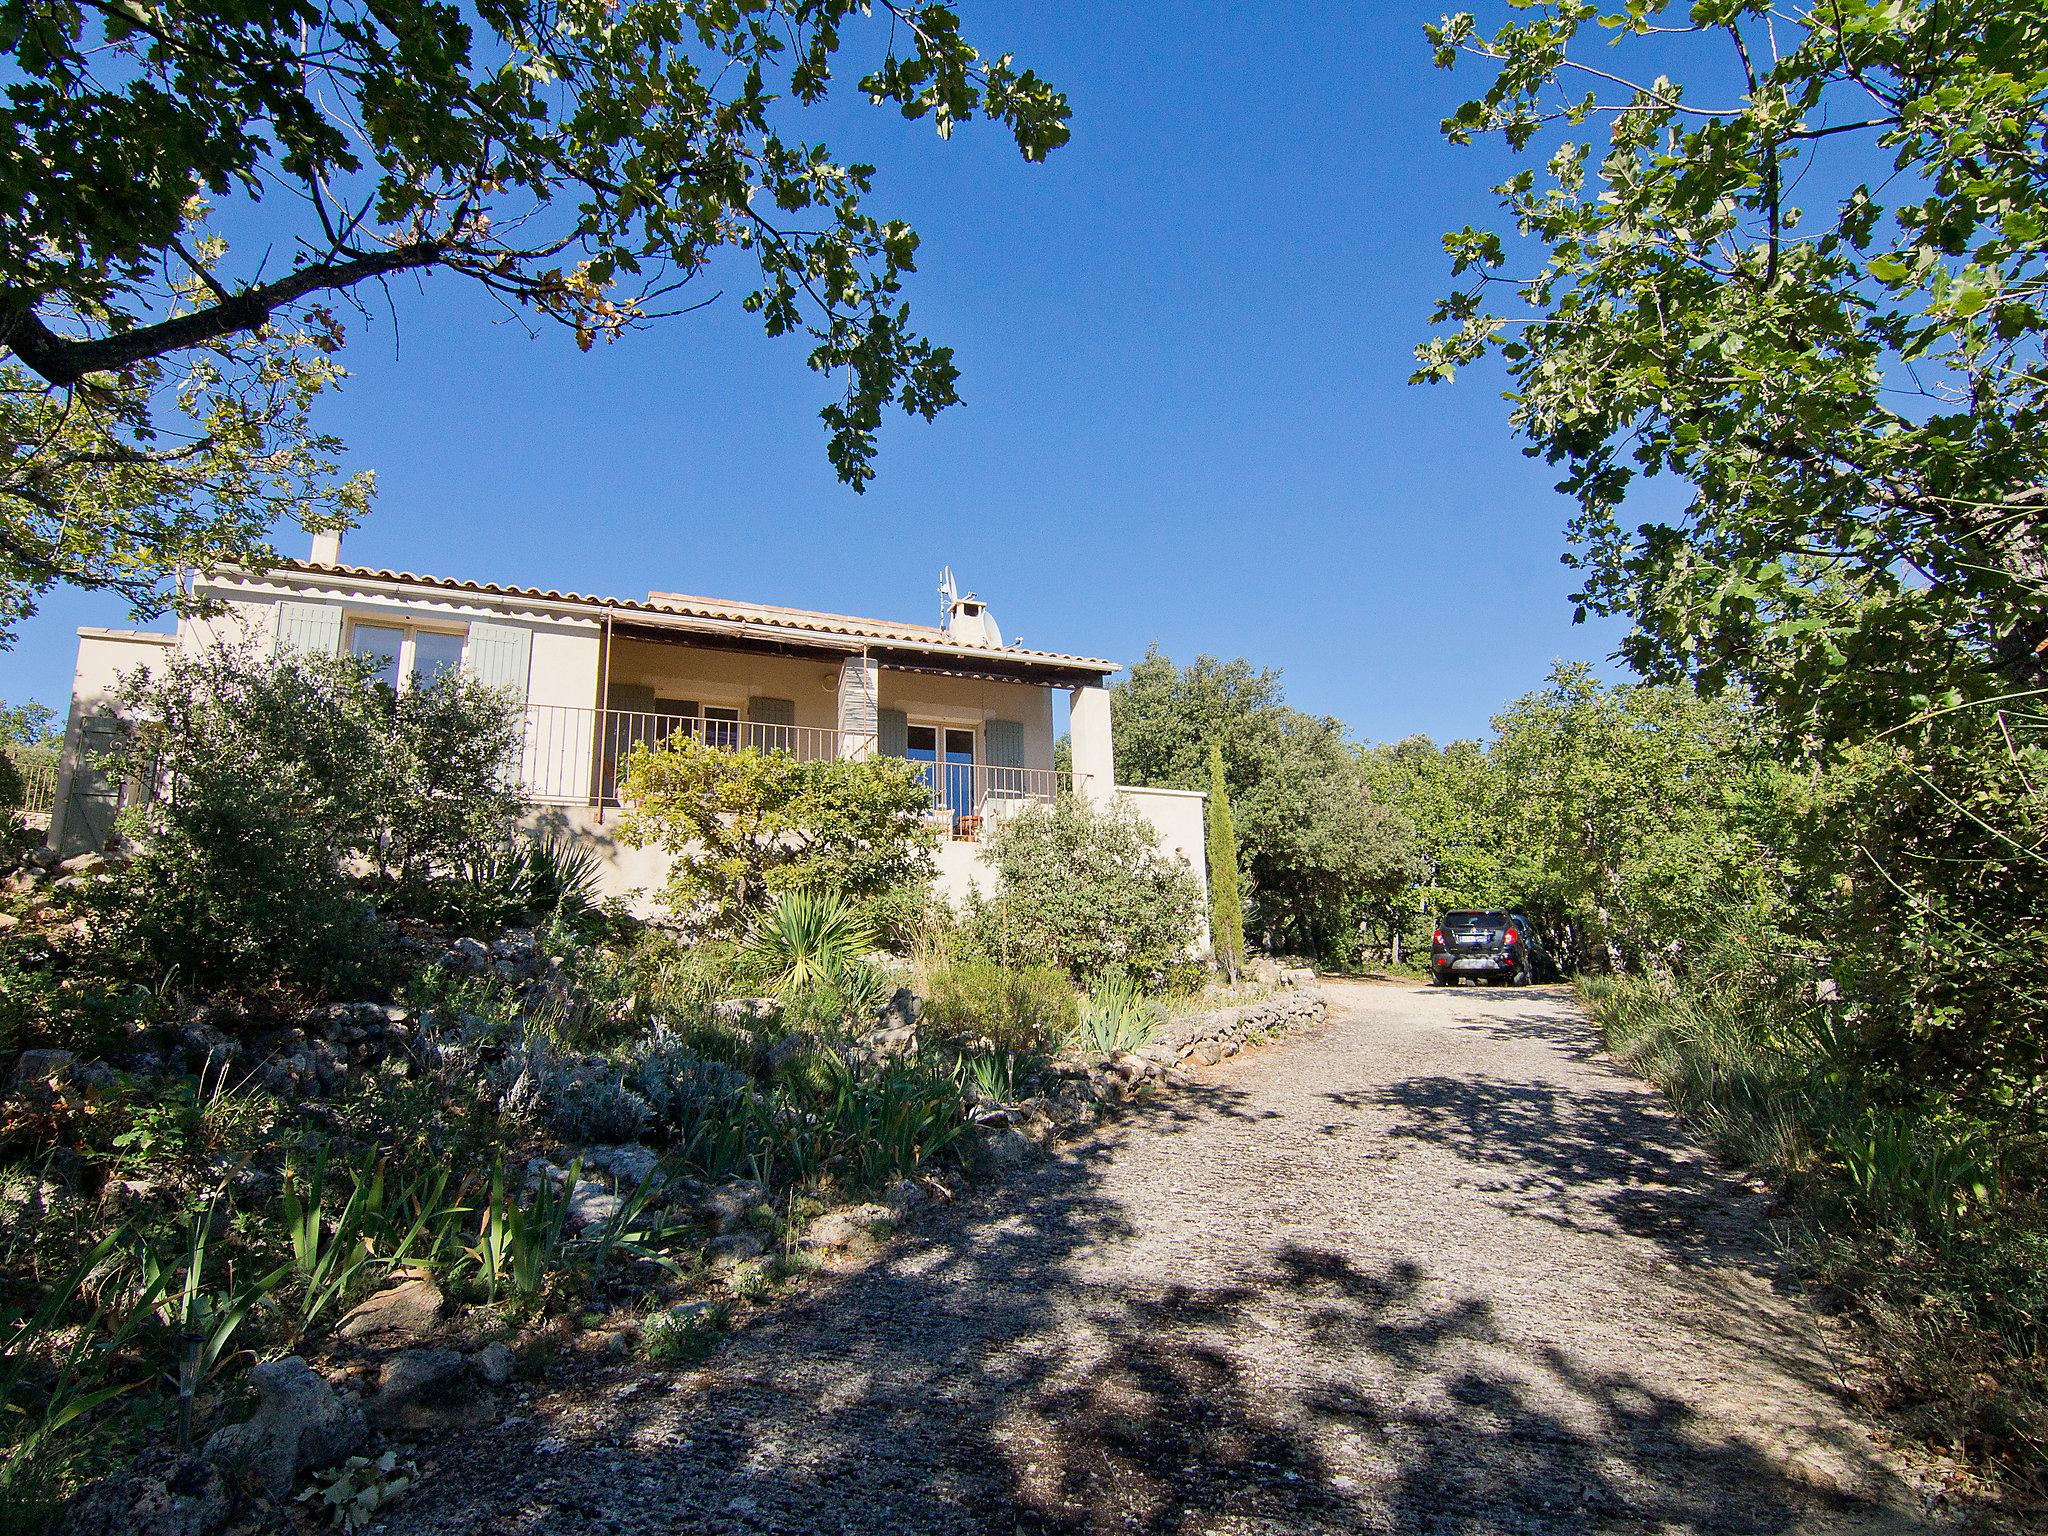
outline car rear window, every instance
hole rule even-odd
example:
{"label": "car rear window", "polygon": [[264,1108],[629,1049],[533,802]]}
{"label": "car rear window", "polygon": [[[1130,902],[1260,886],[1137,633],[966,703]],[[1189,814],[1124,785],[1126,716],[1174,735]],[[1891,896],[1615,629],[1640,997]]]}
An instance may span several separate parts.
{"label": "car rear window", "polygon": [[1445,928],[1493,927],[1497,928],[1506,926],[1508,919],[1506,912],[1460,911],[1445,913],[1438,926]]}

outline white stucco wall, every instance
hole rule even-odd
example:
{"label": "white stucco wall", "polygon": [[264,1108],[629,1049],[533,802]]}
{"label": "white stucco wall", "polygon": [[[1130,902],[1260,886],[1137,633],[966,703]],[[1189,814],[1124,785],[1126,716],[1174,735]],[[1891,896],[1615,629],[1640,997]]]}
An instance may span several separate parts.
{"label": "white stucco wall", "polygon": [[326,581],[317,573],[295,575],[290,584],[256,582],[202,585],[200,591],[223,601],[223,610],[216,615],[187,619],[180,625],[179,644],[185,650],[202,649],[222,639],[249,638],[266,645],[275,633],[277,605],[284,601],[330,603],[344,610],[344,647],[348,644],[346,625],[358,621],[460,631],[476,621],[527,628],[532,634],[528,687],[528,705],[595,709],[602,625],[594,618],[555,613],[515,599],[485,603],[460,593],[441,593],[426,589],[379,590],[372,584],[339,576]]}
{"label": "white stucco wall", "polygon": [[602,810],[585,806],[544,806],[531,809],[520,821],[521,830],[534,835],[560,834],[570,836],[597,856],[599,868],[597,894],[600,899],[619,898],[638,916],[648,917],[660,914],[658,898],[670,865],[667,855],[655,848],[635,848],[620,842],[617,835],[622,813],[616,808]]}
{"label": "white stucco wall", "polygon": [[119,790],[91,759],[111,745],[111,725],[120,688],[131,675],[154,675],[178,642],[169,634],[88,628],[80,630],[72,695],[56,782],[49,845],[65,855],[98,850],[107,835]]}

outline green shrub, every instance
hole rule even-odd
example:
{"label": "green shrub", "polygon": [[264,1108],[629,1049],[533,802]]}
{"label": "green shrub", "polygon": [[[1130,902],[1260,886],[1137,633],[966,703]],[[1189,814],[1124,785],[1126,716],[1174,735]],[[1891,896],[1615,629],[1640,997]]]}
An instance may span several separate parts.
{"label": "green shrub", "polygon": [[550,830],[538,836],[516,835],[502,842],[485,842],[467,854],[454,879],[432,882],[423,896],[439,903],[438,914],[458,921],[503,922],[559,920],[573,927],[584,927],[597,915],[600,866],[595,851],[562,830]]}
{"label": "green shrub", "polygon": [[1206,851],[1211,899],[1211,949],[1216,962],[1231,982],[1237,979],[1243,967],[1245,952],[1242,896],[1236,836],[1220,743],[1212,739],[1209,746]]}
{"label": "green shrub", "polygon": [[[499,691],[458,670],[395,694],[382,687],[372,689],[381,744],[371,780],[373,832],[367,853],[396,881],[402,896],[431,908],[438,904],[438,887],[457,881],[483,852],[505,844],[521,804],[509,768],[518,762],[523,714]],[[529,876],[546,884],[558,871],[534,868],[536,844],[526,842]],[[536,888],[535,899],[558,893]]]}
{"label": "green shrub", "polygon": [[624,796],[630,806],[619,832],[628,844],[661,847],[672,858],[665,899],[674,913],[707,933],[744,933],[760,909],[780,894],[801,890],[832,891],[857,904],[905,888],[927,891],[933,879],[935,834],[928,824],[931,788],[912,763],[889,757],[800,761],[788,753],[718,750],[680,731],[659,747],[639,747],[629,759]]}
{"label": "green shrub", "polygon": [[690,1364],[703,1360],[714,1350],[730,1323],[730,1309],[724,1303],[694,1303],[653,1315],[641,1327],[642,1350],[651,1361],[673,1364]]}
{"label": "green shrub", "polygon": [[803,890],[781,894],[754,924],[744,953],[777,995],[796,995],[826,983],[842,985],[876,946],[874,934],[856,908],[835,893]]}
{"label": "green shrub", "polygon": [[152,777],[160,792],[138,815],[144,847],[111,911],[120,942],[150,967],[205,986],[249,990],[274,983],[341,988],[359,985],[382,968],[374,913],[350,876],[363,861],[391,876],[401,896],[445,880],[505,833],[516,805],[503,771],[516,737],[516,713],[504,697],[457,673],[400,696],[374,684],[365,659],[284,651],[272,656],[243,645],[172,657],[159,675],[130,684],[125,701],[143,722],[127,747],[127,772]]}
{"label": "green shrub", "polygon": [[680,1036],[659,1028],[638,1044],[630,1054],[625,1082],[648,1106],[655,1132],[667,1140],[687,1140],[704,1118],[731,1113],[750,1091],[747,1074],[732,1065],[697,1054]]}
{"label": "green shrub", "polygon": [[1199,931],[1200,885],[1185,863],[1160,851],[1153,828],[1125,801],[1100,810],[1075,797],[1065,797],[1052,806],[1034,806],[1000,827],[987,855],[1001,882],[994,898],[971,895],[965,922],[967,943],[991,959],[1044,961],[1060,966],[1081,985],[1125,975],[1151,990],[1165,987],[1193,966],[1193,950]]}
{"label": "green shrub", "polygon": [[999,1054],[1046,1052],[1057,1045],[1072,1027],[1076,995],[1066,973],[1056,966],[1042,963],[1009,968],[983,957],[971,956],[937,963],[926,970],[918,985],[924,1001],[923,1025],[928,1034],[963,1045],[980,1041]]}

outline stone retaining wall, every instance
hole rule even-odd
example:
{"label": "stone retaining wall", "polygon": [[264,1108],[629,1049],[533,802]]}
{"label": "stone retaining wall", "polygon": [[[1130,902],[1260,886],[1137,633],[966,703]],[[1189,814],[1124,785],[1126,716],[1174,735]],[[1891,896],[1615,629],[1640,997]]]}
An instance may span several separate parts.
{"label": "stone retaining wall", "polygon": [[1238,1052],[1250,1038],[1263,1033],[1295,1029],[1322,1019],[1328,1005],[1322,993],[1312,987],[1295,986],[1277,995],[1239,1006],[1206,1011],[1169,1020],[1155,1040],[1152,1049],[1170,1051],[1173,1060],[1209,1065]]}

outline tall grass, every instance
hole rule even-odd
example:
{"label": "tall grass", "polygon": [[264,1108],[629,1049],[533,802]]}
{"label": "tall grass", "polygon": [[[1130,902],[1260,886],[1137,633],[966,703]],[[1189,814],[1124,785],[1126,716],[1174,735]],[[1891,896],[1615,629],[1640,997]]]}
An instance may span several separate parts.
{"label": "tall grass", "polygon": [[1767,1176],[1784,1195],[1794,1247],[1817,1281],[1851,1305],[1873,1347],[1876,1398],[1912,1430],[1938,1443],[2003,1465],[2036,1490],[2048,1488],[2048,1206],[2042,1149],[2011,1140],[1862,1067],[1850,1018],[1837,1004],[1814,1002],[1750,974],[1709,973],[1683,988],[1639,977],[1586,977],[1579,991],[1618,1059],[1657,1085],[1729,1158]]}

